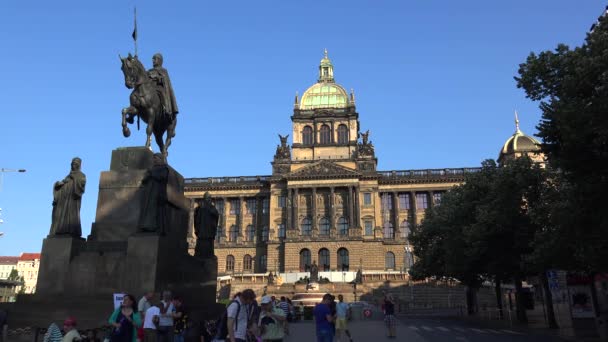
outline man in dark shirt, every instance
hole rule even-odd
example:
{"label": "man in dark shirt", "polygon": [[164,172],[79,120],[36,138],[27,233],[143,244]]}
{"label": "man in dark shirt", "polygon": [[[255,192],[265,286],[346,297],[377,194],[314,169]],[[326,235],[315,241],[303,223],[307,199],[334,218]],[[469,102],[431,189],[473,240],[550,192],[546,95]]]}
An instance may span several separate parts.
{"label": "man in dark shirt", "polygon": [[334,318],[331,312],[330,305],[332,301],[333,296],[329,294],[325,294],[321,303],[317,304],[314,309],[313,313],[315,317],[317,342],[333,342],[333,330],[331,324]]}

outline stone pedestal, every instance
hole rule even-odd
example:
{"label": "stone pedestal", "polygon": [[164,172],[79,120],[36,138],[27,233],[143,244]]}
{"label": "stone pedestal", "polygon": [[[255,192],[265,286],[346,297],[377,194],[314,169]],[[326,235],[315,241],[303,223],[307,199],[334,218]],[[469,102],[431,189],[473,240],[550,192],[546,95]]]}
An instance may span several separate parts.
{"label": "stone pedestal", "polygon": [[84,239],[76,238],[66,236],[64,237],[48,237],[43,240],[42,255],[52,256],[52,258],[41,258],[38,278],[46,279],[51,281],[37,282],[36,293],[46,295],[59,294],[63,293],[67,281],[70,263],[73,257],[79,253],[85,243]]}
{"label": "stone pedestal", "polygon": [[188,254],[187,236],[190,202],[184,197],[184,178],[170,166],[166,191],[168,204],[162,201],[167,220],[163,232],[139,232],[138,225],[145,194],[143,181],[152,165],[153,153],[144,147],[114,149],[110,170],[101,173],[96,219],[88,240],[68,237],[49,237],[44,240],[36,295],[18,297],[17,302],[9,311],[13,327],[37,325],[45,328],[52,321],[59,322],[69,315],[78,316],[80,328],[98,327],[105,322],[112,310],[112,293],[131,293],[138,298],[148,291],[160,292],[167,289],[182,296],[189,305],[193,317],[200,318],[216,313],[219,308],[215,304],[217,269],[217,258],[198,259]]}

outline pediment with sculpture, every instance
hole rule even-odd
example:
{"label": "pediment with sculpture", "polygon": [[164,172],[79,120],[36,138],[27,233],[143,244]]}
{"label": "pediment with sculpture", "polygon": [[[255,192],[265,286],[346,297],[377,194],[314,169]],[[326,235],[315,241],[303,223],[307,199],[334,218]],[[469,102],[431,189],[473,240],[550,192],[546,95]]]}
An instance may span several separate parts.
{"label": "pediment with sculpture", "polygon": [[285,177],[289,179],[299,179],[301,178],[310,179],[345,178],[356,178],[360,176],[360,173],[352,169],[342,166],[330,161],[323,160],[293,172]]}

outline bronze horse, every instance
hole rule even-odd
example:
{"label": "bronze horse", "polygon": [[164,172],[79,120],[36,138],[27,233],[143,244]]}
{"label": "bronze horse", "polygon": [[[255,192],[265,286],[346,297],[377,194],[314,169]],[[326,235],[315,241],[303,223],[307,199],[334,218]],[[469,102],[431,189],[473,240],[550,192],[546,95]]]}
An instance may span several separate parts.
{"label": "bronze horse", "polygon": [[[160,96],[157,86],[154,81],[150,79],[142,63],[138,60],[137,56],[134,57],[129,54],[126,58],[119,57],[121,61],[122,65],[121,69],[124,75],[126,88],[133,89],[130,95],[130,106],[122,109],[122,119],[123,135],[128,138],[131,134],[126,122],[133,123],[133,117],[137,116],[147,124],[146,132],[147,136],[145,147],[150,148],[151,142],[151,136],[153,132],[157,144],[162,154],[166,157],[168,154],[167,150],[171,143],[171,139],[175,136],[175,129],[177,121],[175,115],[168,115],[164,113]],[[163,143],[163,135],[167,131],[166,140]]]}

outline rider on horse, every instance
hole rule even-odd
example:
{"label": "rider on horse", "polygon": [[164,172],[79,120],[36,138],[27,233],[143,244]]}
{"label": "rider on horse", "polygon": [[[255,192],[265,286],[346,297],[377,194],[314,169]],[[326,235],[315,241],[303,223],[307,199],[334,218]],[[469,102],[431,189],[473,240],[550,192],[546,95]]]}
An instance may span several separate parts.
{"label": "rider on horse", "polygon": [[[162,67],[163,57],[160,53],[156,53],[152,58],[153,64],[153,68],[148,71],[148,76],[157,86],[157,91],[161,99],[164,115],[169,115],[173,119],[178,112],[178,109],[174,93],[168,73],[166,69]],[[132,123],[134,122],[133,116],[127,117],[127,122]]]}

